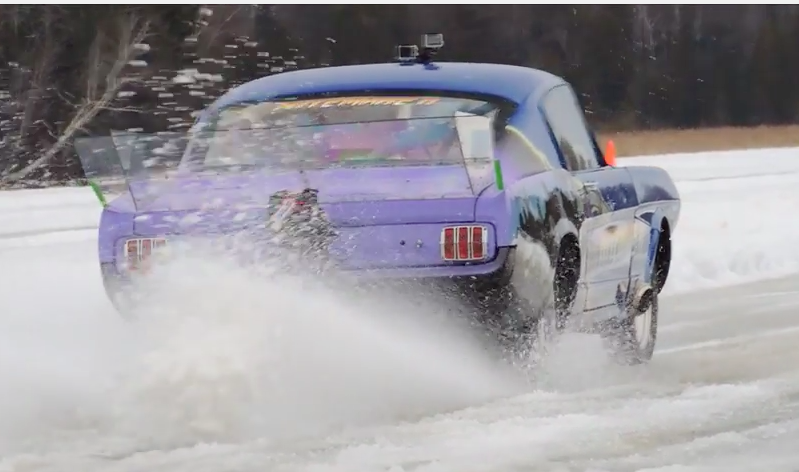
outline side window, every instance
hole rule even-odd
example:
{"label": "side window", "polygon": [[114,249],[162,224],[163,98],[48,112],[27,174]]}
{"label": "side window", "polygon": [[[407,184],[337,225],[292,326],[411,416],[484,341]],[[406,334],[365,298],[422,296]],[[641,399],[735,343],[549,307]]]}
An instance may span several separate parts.
{"label": "side window", "polygon": [[568,86],[563,85],[550,90],[544,98],[542,106],[545,117],[552,129],[556,143],[565,161],[568,170],[575,171],[597,168],[600,166],[593,142],[585,124],[583,113],[572,91]]}

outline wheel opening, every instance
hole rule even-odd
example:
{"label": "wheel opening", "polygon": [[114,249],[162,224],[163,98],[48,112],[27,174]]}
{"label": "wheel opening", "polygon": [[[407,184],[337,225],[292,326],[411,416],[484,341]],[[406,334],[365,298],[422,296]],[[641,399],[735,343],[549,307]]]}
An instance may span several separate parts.
{"label": "wheel opening", "polygon": [[559,255],[556,267],[554,295],[555,293],[555,307],[559,313],[568,313],[574,301],[577,291],[577,283],[579,279],[581,262],[578,241],[573,235],[568,235],[561,240]]}
{"label": "wheel opening", "polygon": [[671,260],[671,238],[670,227],[667,220],[664,218],[661,224],[659,240],[654,264],[653,285],[659,294],[666,282],[669,272]]}

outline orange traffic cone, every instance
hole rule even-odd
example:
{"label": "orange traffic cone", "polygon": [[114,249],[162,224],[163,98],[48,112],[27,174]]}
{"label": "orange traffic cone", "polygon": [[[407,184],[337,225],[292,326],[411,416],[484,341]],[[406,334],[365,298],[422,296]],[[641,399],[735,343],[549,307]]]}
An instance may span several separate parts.
{"label": "orange traffic cone", "polygon": [[616,148],[613,140],[608,140],[606,146],[604,154],[605,162],[608,166],[616,166]]}

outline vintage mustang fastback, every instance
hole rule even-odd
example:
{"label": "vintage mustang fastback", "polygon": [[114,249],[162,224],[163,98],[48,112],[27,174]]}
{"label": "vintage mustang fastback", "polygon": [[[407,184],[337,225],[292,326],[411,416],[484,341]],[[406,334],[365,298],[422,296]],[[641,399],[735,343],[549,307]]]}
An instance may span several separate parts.
{"label": "vintage mustang fastback", "polygon": [[536,69],[499,64],[432,62],[430,47],[398,62],[300,70],[273,75],[235,87],[202,112],[192,129],[182,136],[126,134],[82,139],[75,143],[87,176],[98,187],[116,186],[127,191],[105,203],[99,230],[99,260],[108,292],[113,297],[162,248],[189,236],[217,237],[245,232],[266,235],[265,246],[280,232],[305,240],[305,255],[313,253],[338,271],[373,280],[446,281],[479,306],[488,322],[511,323],[516,330],[540,332],[543,326],[560,327],[570,318],[602,330],[629,362],[643,362],[652,357],[657,327],[657,296],[667,279],[671,257],[671,237],[681,208],[678,193],[668,173],[657,167],[615,166],[615,159],[600,149],[570,85],[555,75]]}

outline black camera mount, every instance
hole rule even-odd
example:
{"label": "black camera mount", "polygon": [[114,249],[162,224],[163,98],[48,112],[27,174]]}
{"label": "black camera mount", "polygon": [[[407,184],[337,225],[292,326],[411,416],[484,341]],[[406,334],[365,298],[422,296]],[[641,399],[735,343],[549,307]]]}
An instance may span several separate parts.
{"label": "black camera mount", "polygon": [[421,36],[421,47],[417,45],[402,45],[396,46],[396,52],[395,59],[399,62],[405,64],[411,64],[416,63],[427,64],[431,62],[433,58],[444,45],[444,38],[442,33],[428,33]]}

